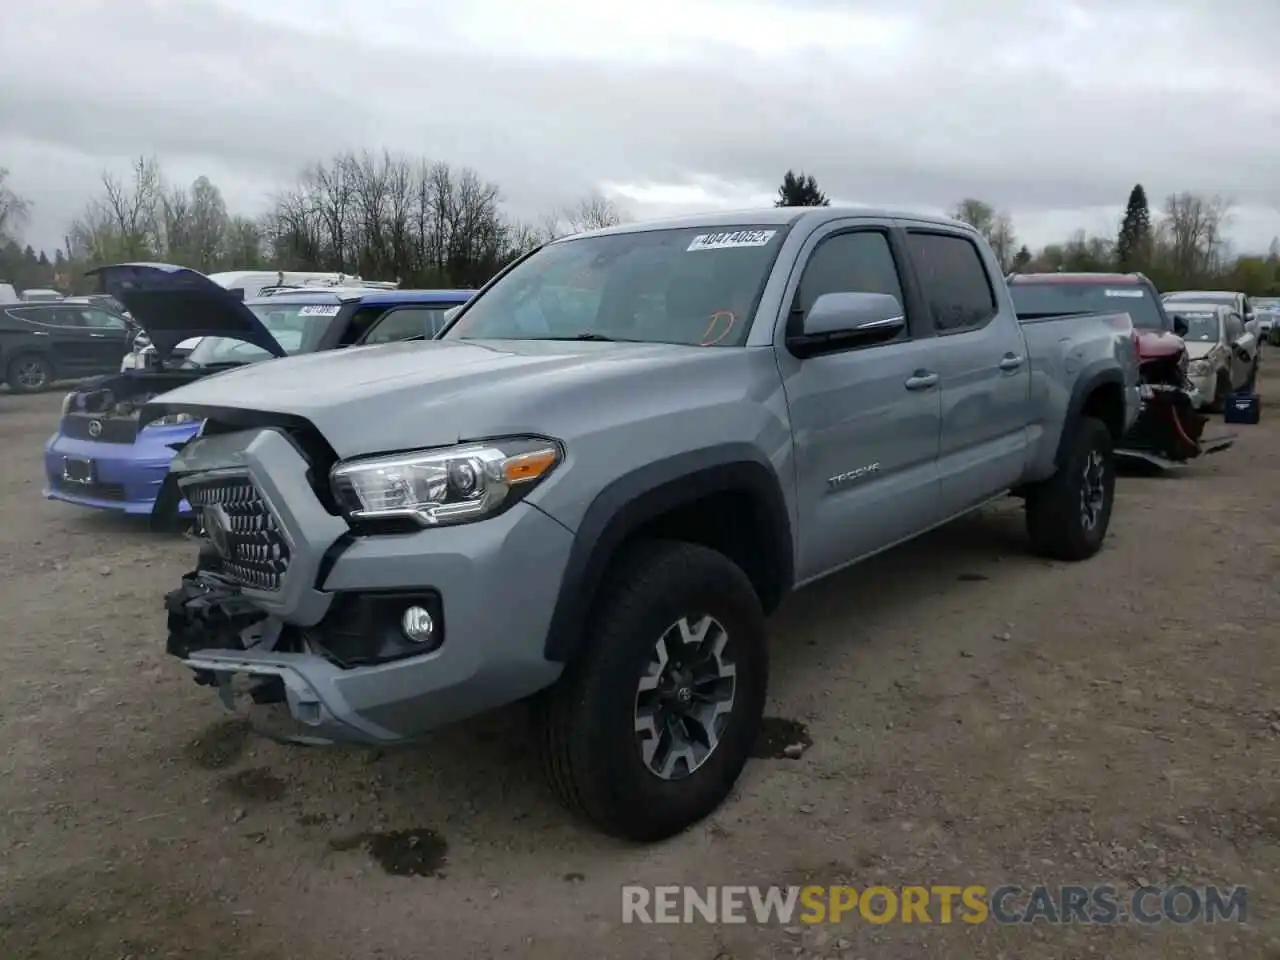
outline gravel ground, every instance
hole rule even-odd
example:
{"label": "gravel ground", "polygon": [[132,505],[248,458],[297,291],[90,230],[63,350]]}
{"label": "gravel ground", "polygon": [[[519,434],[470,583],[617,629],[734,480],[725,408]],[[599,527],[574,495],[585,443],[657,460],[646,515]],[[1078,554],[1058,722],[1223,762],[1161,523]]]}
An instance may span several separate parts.
{"label": "gravel ground", "polygon": [[[753,957],[1280,958],[1280,635],[1268,612],[1279,565],[1280,420],[1242,429],[1238,446],[1171,477],[1122,478],[1111,535],[1102,554],[1081,566],[1046,563],[1026,555],[1019,506],[1011,501],[799,593],[776,618],[771,707],[780,743],[812,740],[804,755],[752,761],[734,798],[712,820],[667,843],[643,850],[606,840],[566,818],[540,785],[522,712],[516,708],[444,731],[419,746],[385,752],[290,749],[252,737],[163,653],[162,598],[195,556],[191,543],[40,498],[40,445],[55,427],[60,393],[0,399],[0,440],[8,454],[0,470],[0,599],[9,638],[0,647],[0,958],[108,959],[154,957],[343,960],[497,956],[746,960]],[[873,925],[857,918],[834,927],[620,924],[622,884],[802,884],[878,884],[1247,884],[1248,923],[1135,926]],[[1278,378],[1261,390],[1280,397]]]}

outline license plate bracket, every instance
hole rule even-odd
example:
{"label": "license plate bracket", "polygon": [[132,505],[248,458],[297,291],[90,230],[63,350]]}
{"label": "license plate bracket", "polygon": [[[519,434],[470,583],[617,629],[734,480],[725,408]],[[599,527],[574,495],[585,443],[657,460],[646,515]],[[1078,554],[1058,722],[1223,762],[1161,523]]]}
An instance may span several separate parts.
{"label": "license plate bracket", "polygon": [[73,457],[63,457],[63,479],[68,482],[83,485],[89,485],[96,482],[96,464],[92,459]]}

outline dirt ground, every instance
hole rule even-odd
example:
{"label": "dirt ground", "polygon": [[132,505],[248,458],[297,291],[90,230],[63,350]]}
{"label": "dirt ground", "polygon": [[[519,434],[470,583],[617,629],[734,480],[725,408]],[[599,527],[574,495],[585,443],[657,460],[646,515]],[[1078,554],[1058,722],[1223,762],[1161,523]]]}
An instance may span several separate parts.
{"label": "dirt ground", "polygon": [[[0,602],[6,632],[0,651],[0,958],[157,958],[346,960],[492,956],[738,960],[757,957],[926,958],[1280,958],[1280,631],[1272,618],[1280,563],[1280,414],[1241,430],[1239,445],[1171,477],[1122,478],[1110,539],[1098,558],[1075,566],[1028,557],[1017,502],[1010,501],[801,593],[776,617],[770,716],[806,726],[812,745],[801,757],[753,760],[732,800],[710,822],[647,850],[612,842],[569,820],[541,787],[521,710],[513,709],[444,731],[420,746],[384,752],[289,749],[250,736],[165,653],[161,600],[195,556],[190,542],[40,498],[40,445],[56,426],[60,392],[28,398],[0,395]],[[837,927],[621,924],[622,884],[809,884],[875,885],[1246,884],[1248,923],[1126,926],[871,925],[856,916]],[[1261,392],[1280,398],[1280,373]]]}

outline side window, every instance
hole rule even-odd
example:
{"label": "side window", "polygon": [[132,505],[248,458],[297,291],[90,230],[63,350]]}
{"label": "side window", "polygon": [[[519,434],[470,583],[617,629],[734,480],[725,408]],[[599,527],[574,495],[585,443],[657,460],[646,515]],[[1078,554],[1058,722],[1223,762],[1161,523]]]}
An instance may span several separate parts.
{"label": "side window", "polygon": [[40,321],[58,326],[80,329],[84,329],[87,325],[79,309],[67,307],[60,307],[48,311],[39,318]]}
{"label": "side window", "polygon": [[998,312],[997,302],[987,270],[975,244],[967,238],[955,235],[918,232],[909,232],[907,245],[920,282],[924,298],[930,307],[937,333],[944,334],[977,330],[986,325]]}
{"label": "side window", "polygon": [[84,325],[97,330],[124,331],[128,325],[120,318],[114,316],[104,311],[93,309],[84,309],[79,311]]}
{"label": "side window", "polygon": [[796,306],[800,311],[807,312],[819,296],[829,293],[879,293],[894,296],[900,305],[905,304],[898,272],[886,233],[868,230],[833,235],[822,241],[809,258],[799,285]]}
{"label": "side window", "polygon": [[365,345],[387,343],[405,340],[415,337],[431,337],[440,329],[443,311],[429,308],[404,308],[387,312],[374,326],[363,341]]}

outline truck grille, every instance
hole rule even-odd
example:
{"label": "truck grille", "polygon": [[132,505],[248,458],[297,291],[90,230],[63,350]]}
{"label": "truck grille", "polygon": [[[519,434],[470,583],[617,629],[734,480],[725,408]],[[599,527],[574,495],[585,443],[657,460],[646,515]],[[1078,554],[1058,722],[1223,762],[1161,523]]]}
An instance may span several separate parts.
{"label": "truck grille", "polygon": [[184,483],[182,489],[195,514],[200,532],[220,554],[223,572],[249,587],[271,591],[279,590],[290,561],[289,548],[274,514],[251,480],[245,476]]}

